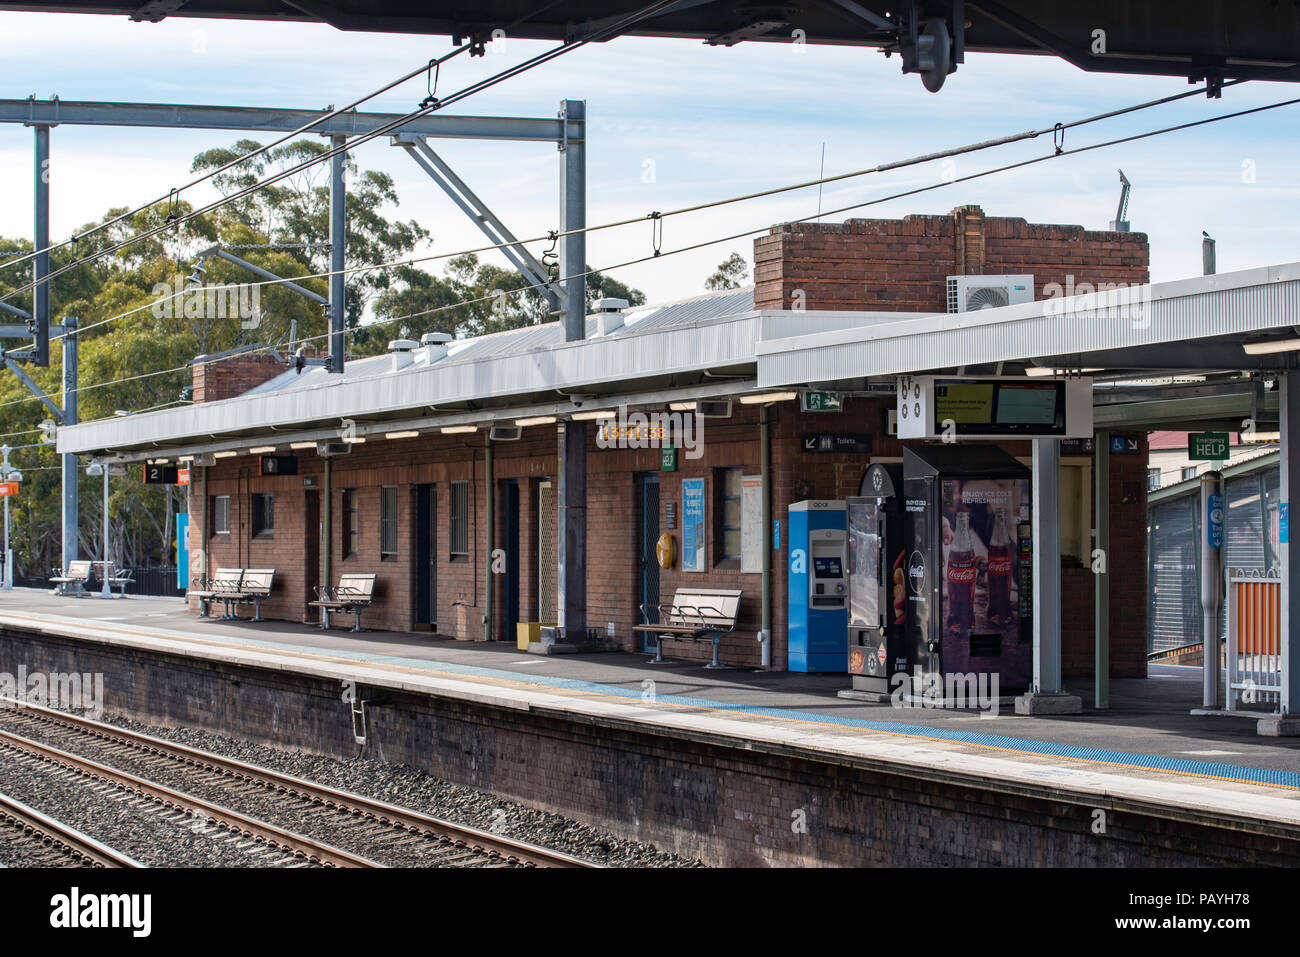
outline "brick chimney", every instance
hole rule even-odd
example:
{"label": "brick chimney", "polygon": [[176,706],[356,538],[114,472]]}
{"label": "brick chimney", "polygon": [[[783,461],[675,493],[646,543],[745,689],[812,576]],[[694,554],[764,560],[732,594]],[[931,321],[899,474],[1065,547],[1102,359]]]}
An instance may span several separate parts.
{"label": "brick chimney", "polygon": [[195,364],[192,368],[193,382],[193,399],[194,403],[218,401],[240,395],[284,372],[286,367],[271,355],[257,354],[247,354]]}
{"label": "brick chimney", "polygon": [[908,311],[935,313],[946,312],[946,279],[948,275],[1033,274],[1037,297],[1042,298],[1044,287],[1054,282],[1070,288],[1084,284],[1149,282],[1149,248],[1146,234],[1083,230],[1082,226],[1029,224],[1022,218],[988,217],[978,205],[963,205],[944,215],[910,215],[900,219],[853,219],[840,224],[779,224],[755,241],[755,307],[761,309]]}

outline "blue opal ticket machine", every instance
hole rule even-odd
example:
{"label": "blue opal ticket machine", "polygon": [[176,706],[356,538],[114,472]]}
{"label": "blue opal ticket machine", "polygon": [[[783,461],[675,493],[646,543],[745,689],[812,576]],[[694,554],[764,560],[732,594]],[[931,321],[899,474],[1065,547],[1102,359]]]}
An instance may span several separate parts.
{"label": "blue opal ticket machine", "polygon": [[788,669],[797,672],[846,673],[848,654],[845,639],[848,617],[849,582],[848,573],[846,503],[842,500],[808,500],[791,504],[789,511],[788,643]]}

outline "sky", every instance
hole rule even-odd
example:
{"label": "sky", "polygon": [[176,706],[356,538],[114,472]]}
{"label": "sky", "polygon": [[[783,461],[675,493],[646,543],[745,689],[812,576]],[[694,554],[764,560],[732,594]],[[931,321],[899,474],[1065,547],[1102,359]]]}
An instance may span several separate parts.
{"label": "sky", "polygon": [[[448,108],[462,114],[552,117],[565,97],[588,101],[588,224],[614,221],[817,178],[832,175],[1084,117],[1188,89],[1183,79],[1088,74],[1054,58],[973,53],[936,95],[876,50],[781,42],[711,48],[698,41],[627,38],[581,48]],[[1219,272],[1300,260],[1300,160],[1293,141],[1300,104],[959,183],[949,181],[991,167],[1052,153],[1051,136],[885,173],[727,206],[664,221],[663,252],[936,183],[941,189],[826,217],[826,221],[945,212],[959,205],[980,204],[987,214],[1105,229],[1115,214],[1121,167],[1133,184],[1128,220],[1150,238],[1154,282],[1200,274],[1202,229],[1216,239]],[[450,38],[343,33],[321,25],[168,19],[156,25],[100,16],[0,13],[6,55],[0,62],[0,97],[230,105],[318,109],[350,102],[452,48]],[[60,241],[113,206],[139,205],[189,180],[193,155],[242,137],[234,132],[58,127],[51,133],[51,236]],[[559,155],[553,145],[446,140],[431,143],[518,237],[537,237],[559,226]],[[402,151],[380,138],[355,150],[358,164],[392,174],[402,204],[389,215],[418,221],[433,234],[423,253],[445,254],[484,244],[482,234]],[[1067,149],[1300,96],[1300,85],[1256,82],[1227,89],[1219,101],[1199,96],[1066,132]],[[752,259],[752,236],[611,272],[656,302],[699,294],[712,270],[734,251]],[[0,127],[0,236],[32,236],[32,130],[18,125]],[[456,58],[442,70],[438,89],[443,95],[548,48],[549,44],[508,38],[479,59]],[[587,260],[596,269],[651,254],[649,221],[590,235]],[[361,108],[402,113],[413,110],[428,91],[423,75]],[[216,196],[205,184],[185,194],[195,204]]]}

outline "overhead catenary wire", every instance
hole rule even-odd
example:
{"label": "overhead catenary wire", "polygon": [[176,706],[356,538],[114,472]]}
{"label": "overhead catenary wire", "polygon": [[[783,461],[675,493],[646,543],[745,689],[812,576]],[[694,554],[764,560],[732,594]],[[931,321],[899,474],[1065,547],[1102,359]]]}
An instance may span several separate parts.
{"label": "overhead catenary wire", "polygon": [[[27,252],[0,263],[0,270],[34,259],[43,253],[48,253],[72,245],[143,212],[233,168],[270,151],[311,130],[323,122],[345,114],[370,101],[474,48],[472,37],[448,53],[438,57],[367,94],[339,108],[330,107],[319,116],[276,140],[238,157],[154,199],[130,209],[115,217],[74,235],[71,239]],[[507,31],[555,5],[559,0],[552,0],[524,17],[517,18],[503,28]]]}
{"label": "overhead catenary wire", "polygon": [[[888,162],[865,168],[686,206],[666,211],[565,230],[548,231],[546,235],[520,240],[485,245],[452,252],[349,267],[339,271],[329,270],[276,280],[210,286],[214,291],[275,285],[307,279],[326,279],[340,273],[346,276],[369,271],[407,267],[474,254],[497,251],[515,246],[544,242],[556,243],[563,237],[640,224],[650,219],[659,236],[663,219],[712,209],[880,173],[889,172],[974,152],[1025,141],[1050,133],[1057,135],[1064,131],[1163,105],[1206,92],[1204,87],[1102,112],[1065,123],[1061,122],[1000,137]],[[136,313],[150,306],[140,307],[78,329],[79,334]],[[1249,81],[1240,79],[1223,84],[1227,86]],[[1227,118],[1240,114],[1223,114]],[[51,341],[64,337],[58,334]]]}
{"label": "overhead catenary wire", "polygon": [[314,157],[183,215],[169,215],[163,223],[53,270],[39,279],[14,288],[0,297],[0,302],[33,289],[70,270],[96,262],[100,259],[242,199],[266,187],[393,131],[406,124],[436,111],[590,43],[612,38],[628,27],[672,4],[676,0],[658,0],[651,4],[590,35],[552,48],[511,67],[485,78],[368,132],[360,134],[339,146],[331,147]]}
{"label": "overhead catenary wire", "polygon": [[[821,215],[838,215],[966,182],[1066,157],[1294,105],[1300,104],[1300,97],[1287,100],[1081,146],[1058,151],[961,176],[824,211]],[[586,269],[552,281],[564,282],[569,279],[585,277],[597,272],[605,273],[736,240],[760,235],[771,228],[770,224],[600,267]],[[494,290],[491,294],[372,322],[361,328],[370,329],[495,300],[501,295],[516,295],[548,286],[548,281],[524,284],[511,290]],[[83,387],[81,392],[183,371],[190,366],[183,366],[131,376]],[[0,408],[37,400],[36,395],[0,403]],[[299,344],[328,338],[330,333],[296,339]],[[225,361],[263,349],[213,359],[208,362]],[[793,224],[810,222],[817,216],[807,216],[788,221]]]}

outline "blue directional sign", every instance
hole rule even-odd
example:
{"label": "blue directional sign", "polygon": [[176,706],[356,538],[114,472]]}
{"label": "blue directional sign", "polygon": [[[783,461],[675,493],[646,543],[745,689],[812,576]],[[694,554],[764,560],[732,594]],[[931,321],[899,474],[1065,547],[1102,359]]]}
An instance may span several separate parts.
{"label": "blue directional sign", "polygon": [[1224,520],[1223,501],[1223,494],[1215,492],[1208,495],[1207,533],[1210,546],[1217,550],[1221,549],[1223,540],[1223,524]]}

